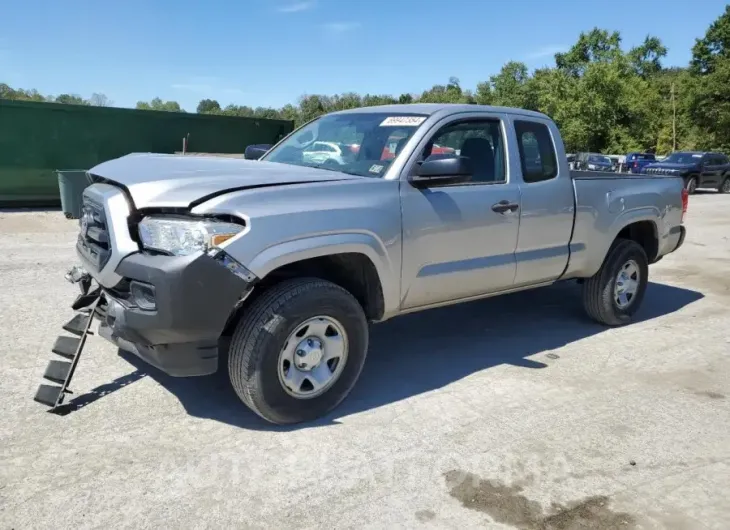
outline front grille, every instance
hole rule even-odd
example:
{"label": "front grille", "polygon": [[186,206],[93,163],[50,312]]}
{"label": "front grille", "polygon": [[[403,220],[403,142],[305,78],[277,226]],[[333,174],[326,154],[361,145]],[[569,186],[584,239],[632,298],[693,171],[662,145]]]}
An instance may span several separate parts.
{"label": "front grille", "polygon": [[92,201],[84,195],[83,202],[82,213],[80,219],[80,232],[77,241],[77,249],[90,263],[97,271],[101,270],[109,260],[111,253],[111,245],[107,221],[103,206]]}

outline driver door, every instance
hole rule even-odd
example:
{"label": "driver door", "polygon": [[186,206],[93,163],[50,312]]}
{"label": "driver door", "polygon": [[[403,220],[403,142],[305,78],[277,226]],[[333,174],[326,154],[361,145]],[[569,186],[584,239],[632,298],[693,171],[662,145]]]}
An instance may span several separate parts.
{"label": "driver door", "polygon": [[[453,117],[442,120],[419,144],[417,151],[420,160],[411,160],[404,170],[409,173],[425,158],[431,154],[434,144],[439,145],[439,156],[468,156],[472,163],[473,173],[471,182],[419,189],[411,186],[405,178],[401,185],[403,245],[401,305],[404,310],[461,300],[507,289],[513,286],[516,271],[515,256],[518,235],[520,194],[516,183],[511,182],[506,160],[504,116],[474,112],[454,121]],[[513,209],[505,210],[504,204],[513,205]]]}

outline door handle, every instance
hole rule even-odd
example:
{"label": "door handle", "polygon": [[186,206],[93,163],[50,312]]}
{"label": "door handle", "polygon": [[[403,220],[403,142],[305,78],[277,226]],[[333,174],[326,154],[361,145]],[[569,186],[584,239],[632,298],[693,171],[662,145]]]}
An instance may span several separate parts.
{"label": "door handle", "polygon": [[515,212],[520,206],[516,203],[511,203],[507,200],[503,200],[499,202],[494,204],[493,204],[491,208],[495,212],[502,214]]}

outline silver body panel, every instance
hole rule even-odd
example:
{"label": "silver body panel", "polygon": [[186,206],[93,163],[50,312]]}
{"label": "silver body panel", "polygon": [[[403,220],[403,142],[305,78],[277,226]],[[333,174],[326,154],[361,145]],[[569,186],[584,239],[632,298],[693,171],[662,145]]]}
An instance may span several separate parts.
{"label": "silver body panel", "polygon": [[102,163],[91,169],[89,173],[124,185],[129,192],[137,209],[154,208],[187,208],[194,202],[223,190],[245,187],[284,185],[297,182],[332,181],[357,178],[345,174],[299,166],[294,166],[223,157],[156,154],[132,154]]}
{"label": "silver body panel", "polygon": [[[247,229],[221,246],[261,279],[282,265],[318,256],[353,252],[365,255],[374,264],[382,284],[386,319],[399,314],[551,283],[559,279],[589,277],[599,269],[612,242],[621,229],[634,221],[650,221],[656,225],[660,256],[674,250],[680,237],[682,179],[611,175],[592,178],[571,177],[560,134],[554,122],[540,113],[496,107],[464,105],[406,105],[401,111],[429,114],[382,178],[355,177],[337,172],[268,162],[164,155],[132,155],[98,165],[89,173],[125,187],[134,205],[115,199],[120,189],[108,184],[93,184],[86,192],[107,201],[106,208],[115,224],[112,258],[102,271],[91,271],[103,286],[112,287],[119,279],[113,269],[125,255],[139,250],[124,224],[116,227],[132,208],[190,208],[193,215],[232,215],[245,221]],[[487,118],[500,120],[506,149],[506,181],[502,183],[452,185],[429,189],[415,189],[406,180],[421,150],[435,132],[452,121],[467,118]],[[524,183],[513,123],[515,118],[547,124],[552,137],[559,166],[557,178],[537,183]],[[495,213],[490,207],[503,199],[520,204],[519,211],[508,214]],[[398,106],[343,111],[362,112],[385,109],[398,112]]]}
{"label": "silver body panel", "polygon": [[627,176],[620,178],[577,178],[573,180],[578,204],[571,246],[577,248],[572,254],[564,278],[590,277],[599,269],[613,240],[623,228],[634,222],[649,221],[655,224],[659,244],[658,257],[663,256],[675,250],[680,238],[679,228],[682,217],[681,191],[684,185],[680,178],[663,178]]}
{"label": "silver body panel", "polygon": [[117,187],[107,184],[95,184],[85,189],[83,195],[84,201],[88,200],[103,207],[108,221],[110,239],[112,243],[112,252],[109,260],[101,270],[96,270],[93,264],[83,252],[76,252],[84,268],[89,271],[100,284],[107,287],[113,287],[123,278],[115,272],[117,267],[123,258],[132,253],[139,251],[139,246],[132,238],[128,228],[127,220],[131,213],[131,209],[124,192]]}

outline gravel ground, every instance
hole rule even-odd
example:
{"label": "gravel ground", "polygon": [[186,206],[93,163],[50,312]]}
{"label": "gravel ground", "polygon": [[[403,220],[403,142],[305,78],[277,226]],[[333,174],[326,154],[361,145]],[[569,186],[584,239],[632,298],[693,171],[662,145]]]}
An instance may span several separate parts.
{"label": "gravel ground", "polygon": [[63,272],[74,262],[73,243],[76,225],[57,212],[0,212],[0,316],[2,356],[0,383],[6,417],[0,430],[0,527],[5,528],[277,528],[516,527],[525,529],[562,528],[730,528],[730,197],[709,193],[691,197],[687,241],[682,249],[651,268],[651,283],[637,323],[618,329],[604,329],[583,317],[577,285],[569,284],[407,316],[375,327],[365,371],[353,394],[335,413],[318,423],[288,428],[271,427],[239,404],[223,377],[171,379],[92,336],[73,383],[77,409],[65,416],[48,415],[32,398],[62,324],[72,316],[69,305],[77,289],[63,281]]}

